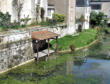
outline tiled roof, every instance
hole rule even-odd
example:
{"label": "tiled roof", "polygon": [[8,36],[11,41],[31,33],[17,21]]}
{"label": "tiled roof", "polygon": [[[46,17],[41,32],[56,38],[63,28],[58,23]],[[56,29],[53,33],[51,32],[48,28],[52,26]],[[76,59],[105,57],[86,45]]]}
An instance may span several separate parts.
{"label": "tiled roof", "polygon": [[37,40],[44,40],[48,39],[59,36],[60,35],[46,30],[42,30],[42,31],[33,32],[31,33],[32,37],[32,39]]}

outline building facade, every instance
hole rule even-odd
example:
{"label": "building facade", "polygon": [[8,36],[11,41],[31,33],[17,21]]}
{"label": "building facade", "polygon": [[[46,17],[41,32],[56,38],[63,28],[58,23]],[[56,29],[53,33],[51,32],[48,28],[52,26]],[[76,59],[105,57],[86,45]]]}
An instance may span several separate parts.
{"label": "building facade", "polygon": [[82,25],[82,28],[85,29],[89,29],[90,24],[89,26],[90,19],[91,7],[89,5],[89,0],[77,0],[76,3],[76,19],[78,19],[82,16],[84,16],[84,22],[78,22],[76,23],[76,27],[78,30],[78,26],[81,25]]}
{"label": "building facade", "polygon": [[54,13],[63,14],[66,16],[66,19],[65,23],[67,23],[68,27],[68,32],[69,34],[75,32],[76,32],[75,23],[75,14],[76,0],[48,0],[48,17],[51,18],[52,18],[52,14]]}
{"label": "building facade", "polygon": [[[54,12],[60,14],[64,14],[66,17],[68,14],[68,10],[69,0],[48,0],[48,15],[50,15],[51,17],[52,13]],[[50,9],[51,11],[51,16],[50,14]]]}
{"label": "building facade", "polygon": [[[34,22],[34,20],[35,22],[37,17],[36,14],[36,6],[38,3],[36,2],[39,2],[41,8],[42,6],[45,10],[45,16],[44,17],[48,16],[47,15],[47,0],[0,0],[0,11],[4,13],[9,12],[9,13],[11,16],[11,21],[13,22],[15,19],[17,22],[18,18],[19,18],[22,19],[27,17],[32,19],[31,20],[30,23]],[[19,13],[19,17],[18,16],[18,12]]]}

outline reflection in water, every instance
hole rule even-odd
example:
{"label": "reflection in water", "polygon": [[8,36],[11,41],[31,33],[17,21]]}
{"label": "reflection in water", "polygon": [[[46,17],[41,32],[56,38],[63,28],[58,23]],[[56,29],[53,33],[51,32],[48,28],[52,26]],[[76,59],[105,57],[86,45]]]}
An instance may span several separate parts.
{"label": "reflection in water", "polygon": [[71,57],[66,63],[66,74],[69,75],[69,74],[72,75],[73,74],[73,70],[74,64],[73,57]]}

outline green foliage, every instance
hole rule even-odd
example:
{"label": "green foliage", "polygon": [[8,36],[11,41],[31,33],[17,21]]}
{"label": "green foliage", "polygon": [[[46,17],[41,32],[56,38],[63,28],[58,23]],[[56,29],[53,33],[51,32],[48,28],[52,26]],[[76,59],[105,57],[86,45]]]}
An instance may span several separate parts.
{"label": "green foliage", "polygon": [[100,12],[99,12],[96,19],[97,19],[97,25],[99,25],[103,24],[104,18],[104,13]]}
{"label": "green foliage", "polygon": [[77,24],[79,22],[81,22],[81,23],[85,21],[84,15],[81,15],[79,19],[78,17],[76,20]]}
{"label": "green foliage", "polygon": [[70,75],[58,75],[56,76],[55,76],[51,78],[46,79],[40,82],[40,84],[74,84],[74,78],[73,80],[74,76]]}
{"label": "green foliage", "polygon": [[[96,39],[97,35],[97,30],[93,29],[88,29],[90,30],[86,30],[80,33],[78,34],[80,35],[74,36],[68,35],[63,37],[58,40],[58,47],[60,50],[64,50],[71,49],[68,47],[71,47],[69,46],[75,44],[77,48],[79,48],[85,46],[89,44]],[[57,42],[54,40],[50,42],[52,45],[53,45]]]}
{"label": "green foliage", "polygon": [[[50,72],[54,71],[56,68],[56,66],[64,64],[69,58],[70,60],[70,57],[74,56],[71,54],[64,54],[66,55],[62,54],[58,57],[58,58],[46,61],[41,61],[37,63],[38,62],[32,62],[25,65],[19,67],[10,71],[10,73],[17,74],[21,74],[21,75],[30,73],[34,73],[40,76],[44,76]],[[60,66],[59,67],[60,69]],[[58,67],[57,68],[58,70]]]}
{"label": "green foliage", "polygon": [[104,30],[105,34],[110,34],[110,28],[109,27],[105,27]]}
{"label": "green foliage", "polygon": [[10,27],[10,26],[11,14],[10,16],[8,12],[5,14],[1,12],[0,13],[0,26],[4,28],[5,30]]}
{"label": "green foliage", "polygon": [[[26,17],[21,19],[21,25],[25,27],[31,19],[30,17],[29,19],[29,15]],[[23,23],[23,24],[22,25],[22,23]]]}
{"label": "green foliage", "polygon": [[59,23],[61,23],[65,21],[65,15],[61,14],[58,14],[54,13],[53,15],[53,19],[54,19]]}
{"label": "green foliage", "polygon": [[72,52],[74,52],[76,48],[76,45],[72,44],[71,46],[70,44],[70,48]]}
{"label": "green foliage", "polygon": [[48,19],[47,17],[46,21],[44,21],[40,22],[40,25],[43,26],[54,26],[58,23],[55,22],[57,21],[53,19]]}
{"label": "green foliage", "polygon": [[12,23],[11,22],[11,16],[8,12],[5,14],[1,12],[0,13],[0,26],[2,31],[5,30],[7,30],[11,28],[18,28],[20,24],[19,23],[15,21]]}
{"label": "green foliage", "polygon": [[4,78],[6,78],[5,81],[3,77],[0,77],[0,79],[3,79],[1,80],[0,80],[0,84],[37,84],[37,79],[31,78],[31,76],[28,80],[24,80],[24,81],[16,79],[14,76],[8,76]]}
{"label": "green foliage", "polygon": [[100,77],[88,76],[84,78],[80,78],[76,76],[72,75],[56,75],[56,76],[45,79],[40,82],[40,84],[101,84],[102,80],[101,82]]}
{"label": "green foliage", "polygon": [[93,27],[96,26],[104,26],[105,22],[104,19],[105,21],[104,17],[104,13],[100,12],[99,13],[93,12],[91,12],[90,18],[90,22]]}

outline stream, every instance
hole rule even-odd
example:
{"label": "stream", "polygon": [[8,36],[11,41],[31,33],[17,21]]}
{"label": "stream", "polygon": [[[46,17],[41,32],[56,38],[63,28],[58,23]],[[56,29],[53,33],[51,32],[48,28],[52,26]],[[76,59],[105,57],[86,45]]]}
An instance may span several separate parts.
{"label": "stream", "polygon": [[[26,70],[25,67],[20,67],[14,71],[14,70],[11,71],[7,73],[0,76],[0,84],[110,84],[110,39],[110,35],[107,36],[106,36],[101,40],[100,41],[89,48],[87,49],[81,50],[78,52],[74,54],[74,53],[69,55],[73,55],[63,63],[59,64],[56,66],[55,66],[54,70],[46,71],[48,72],[44,75],[38,75],[35,70],[38,69],[42,71],[42,69],[38,68],[36,68],[36,62],[30,63],[32,64],[27,64]],[[25,71],[29,71],[25,73],[24,73]],[[82,58],[80,57],[83,56]],[[45,71],[45,66],[44,69]],[[28,69],[30,70],[27,70]]]}

